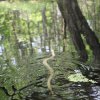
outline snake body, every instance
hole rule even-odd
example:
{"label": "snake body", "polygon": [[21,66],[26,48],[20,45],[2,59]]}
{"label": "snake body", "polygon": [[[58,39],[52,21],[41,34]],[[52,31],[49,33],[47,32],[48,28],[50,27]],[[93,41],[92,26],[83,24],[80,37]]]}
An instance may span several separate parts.
{"label": "snake body", "polygon": [[48,60],[52,60],[55,56],[54,50],[52,48],[51,50],[52,56],[48,57],[50,58],[45,58],[43,61],[43,63],[48,71],[49,71],[49,76],[47,82],[48,89],[50,90],[51,94],[53,94],[53,92],[51,83],[52,77],[53,79],[54,72],[53,68],[48,64]]}

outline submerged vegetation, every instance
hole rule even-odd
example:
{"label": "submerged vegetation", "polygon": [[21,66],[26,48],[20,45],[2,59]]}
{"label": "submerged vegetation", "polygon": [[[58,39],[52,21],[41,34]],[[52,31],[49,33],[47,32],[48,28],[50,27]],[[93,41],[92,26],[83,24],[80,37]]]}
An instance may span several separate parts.
{"label": "submerged vegetation", "polygon": [[99,25],[100,27],[100,1],[98,0],[56,0],[14,0],[1,0],[0,3],[0,100],[99,100],[100,98],[100,42],[99,44],[100,38],[100,30]]}

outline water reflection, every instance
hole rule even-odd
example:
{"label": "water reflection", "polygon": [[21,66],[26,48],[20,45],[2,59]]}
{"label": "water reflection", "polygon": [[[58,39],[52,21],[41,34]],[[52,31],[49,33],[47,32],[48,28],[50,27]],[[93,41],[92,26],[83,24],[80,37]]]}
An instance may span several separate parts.
{"label": "water reflection", "polygon": [[13,65],[17,65],[16,59],[14,58],[15,57],[11,58],[11,61]]}
{"label": "water reflection", "polygon": [[[75,75],[74,80],[76,76],[78,80],[76,81],[70,80],[68,79],[69,74],[68,77],[66,74],[70,73],[67,68],[67,73],[65,69],[70,66],[70,67],[73,65],[68,65],[64,62],[70,63],[69,62],[72,64],[71,60],[67,61],[66,56],[67,58],[66,54],[62,55],[59,57],[58,56],[59,54],[63,54],[63,46],[58,44],[61,41],[53,42],[52,46],[56,53],[57,58],[55,59],[59,59],[60,58],[61,59],[57,61],[55,60],[50,62],[56,73],[63,73],[62,74],[58,74],[58,77],[54,79],[52,83],[53,83],[54,86],[53,87],[55,94],[54,96],[51,96],[47,88],[46,84],[47,76],[47,72],[42,62],[44,58],[41,57],[48,56],[50,54],[51,44],[48,43],[51,41],[47,42],[44,46],[44,42],[42,43],[41,43],[40,37],[34,38],[33,39],[32,43],[31,41],[32,47],[30,46],[30,42],[21,41],[19,42],[19,46],[18,48],[10,48],[8,51],[6,50],[4,57],[5,59],[2,58],[2,59],[3,67],[2,72],[7,68],[11,68],[7,66],[18,66],[17,68],[19,69],[17,73],[19,74],[15,75],[16,74],[12,72],[10,73],[11,70],[10,69],[8,70],[9,74],[9,76],[10,78],[11,76],[12,80],[8,80],[6,81],[11,81],[10,85],[9,83],[10,88],[12,85],[12,81],[13,80],[15,84],[15,87],[17,84],[18,89],[23,90],[24,97],[22,98],[29,98],[25,100],[100,100],[100,87],[96,85],[93,83],[91,83],[86,80],[86,81],[87,82],[83,81],[82,76],[79,80],[79,77],[81,72],[78,70],[77,69],[73,70]],[[0,55],[2,55],[4,50],[4,49],[3,43],[0,47]],[[29,82],[33,82],[34,80],[34,84],[32,88]],[[34,50],[32,55],[30,55],[30,49]],[[22,88],[28,85],[26,84],[29,84],[29,87],[25,88]],[[15,47],[18,45],[12,44],[10,45],[12,45]],[[13,76],[15,76],[15,81],[12,77]],[[38,58],[42,58],[40,60],[36,59]],[[4,76],[5,80],[7,79]],[[4,61],[6,62],[3,63],[3,60]],[[8,72],[4,72],[5,74]],[[4,48],[6,49],[8,49],[9,48]],[[70,56],[69,56],[70,58],[72,57]],[[76,67],[76,65],[73,66]],[[61,71],[65,70],[64,71],[64,72]],[[7,77],[8,75],[8,74],[6,75]],[[0,75],[2,76],[1,73]],[[6,58],[7,60],[5,60]],[[8,60],[8,62],[6,61]],[[65,78],[66,76],[67,78]],[[30,91],[31,89],[31,93]],[[27,91],[27,95],[26,93]],[[41,55],[43,56],[40,56]],[[37,56],[39,57],[36,57]],[[19,82],[16,82],[17,81]],[[21,88],[23,89],[20,89]]]}
{"label": "water reflection", "polygon": [[4,50],[4,48],[3,43],[0,47],[0,55],[2,55]]}
{"label": "water reflection", "polygon": [[90,96],[94,98],[94,100],[100,100],[100,86],[92,86],[90,92]]}
{"label": "water reflection", "polygon": [[40,52],[42,55],[42,51],[41,48],[38,48],[37,52],[38,51],[39,54]]}
{"label": "water reflection", "polygon": [[34,42],[32,42],[32,47],[36,47],[38,45]]}
{"label": "water reflection", "polygon": [[44,47],[46,48],[46,52],[50,52],[49,47],[49,46]]}

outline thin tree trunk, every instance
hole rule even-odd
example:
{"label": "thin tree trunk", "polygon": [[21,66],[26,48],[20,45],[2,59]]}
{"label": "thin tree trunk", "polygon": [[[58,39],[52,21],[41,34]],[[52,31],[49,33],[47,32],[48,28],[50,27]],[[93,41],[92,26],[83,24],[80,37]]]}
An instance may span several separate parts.
{"label": "thin tree trunk", "polygon": [[33,42],[30,30],[30,23],[28,13],[27,15],[27,25],[29,38],[30,44],[30,55],[33,55],[33,51],[32,42]]}
{"label": "thin tree trunk", "polygon": [[46,8],[45,6],[42,10],[42,19],[43,27],[44,39],[44,49],[47,49],[45,48],[46,46],[46,42],[48,38],[47,30],[47,26],[46,23],[47,25],[46,12]]}
{"label": "thin tree trunk", "polygon": [[17,35],[17,26],[16,28],[17,24],[16,21],[19,16],[19,11],[15,10],[11,13],[13,14],[12,21],[12,26],[13,36],[12,37],[14,38],[12,42],[14,42],[14,47],[15,51],[13,52],[16,54],[14,54],[16,58],[17,64],[20,65],[20,60],[19,47],[19,43]]}
{"label": "thin tree trunk", "polygon": [[42,10],[42,17],[43,27],[43,31],[46,37],[48,36],[47,31],[47,27],[46,26],[47,22],[46,13],[46,8],[45,6]]}
{"label": "thin tree trunk", "polygon": [[67,51],[66,50],[66,44],[67,40],[66,42],[67,37],[67,33],[66,30],[67,24],[65,18],[63,22],[64,25],[63,30],[64,34],[63,39],[63,52]]}

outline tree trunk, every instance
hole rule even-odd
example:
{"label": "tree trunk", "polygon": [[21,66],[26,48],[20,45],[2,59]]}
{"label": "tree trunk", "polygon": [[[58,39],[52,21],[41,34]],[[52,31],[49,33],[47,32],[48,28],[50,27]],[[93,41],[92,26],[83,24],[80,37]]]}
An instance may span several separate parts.
{"label": "tree trunk", "polygon": [[[80,9],[78,4],[77,0],[58,0],[57,3],[58,1],[58,5],[62,14],[64,18],[68,23],[68,27],[70,32],[71,32],[72,36],[73,34],[76,35],[77,33],[78,38],[79,36],[81,41],[82,42],[81,35],[79,34],[83,34],[92,51],[93,51],[94,58],[96,62],[99,62],[100,56],[100,46],[99,41],[94,32],[95,31],[92,31],[87,22]],[[82,45],[81,46],[82,47],[80,50],[80,45],[78,43],[78,46],[80,51],[80,53],[81,51],[83,55],[83,51],[87,56],[84,46],[82,46],[83,45],[85,44],[81,43]],[[80,42],[80,41],[76,40],[76,41]],[[82,49],[82,51],[81,50]]]}
{"label": "tree trunk", "polygon": [[80,56],[81,61],[85,62],[86,60],[87,62],[88,57],[87,53],[85,49],[85,46],[81,37],[80,31],[79,30],[75,24],[73,20],[74,15],[70,15],[67,10],[68,10],[66,7],[66,2],[68,2],[69,1],[69,5],[70,5],[70,0],[64,0],[60,1],[62,0],[58,0],[58,5],[63,17],[66,22],[66,23],[68,26],[68,28],[71,34],[72,40],[78,53]]}
{"label": "tree trunk", "polygon": [[30,55],[33,55],[33,48],[32,44],[33,40],[30,30],[30,23],[28,13],[27,15],[27,26],[29,38],[30,44]]}

